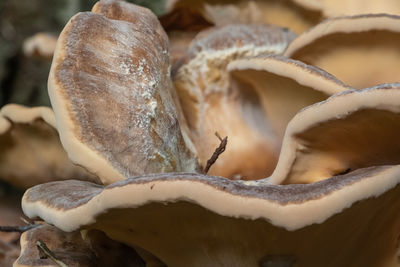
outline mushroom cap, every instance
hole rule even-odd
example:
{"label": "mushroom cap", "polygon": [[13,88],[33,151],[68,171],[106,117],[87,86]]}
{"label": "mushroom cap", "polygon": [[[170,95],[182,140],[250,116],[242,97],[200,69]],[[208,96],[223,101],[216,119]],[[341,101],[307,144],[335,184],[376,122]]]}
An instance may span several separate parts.
{"label": "mushroom cap", "polygon": [[168,48],[168,40],[166,39],[165,32],[160,23],[156,17],[150,9],[129,3],[124,1],[116,0],[99,0],[93,7],[91,11],[94,13],[102,15],[108,18],[108,19],[124,21],[131,23],[135,25],[129,25],[131,28],[139,31],[145,34],[149,34],[155,43],[156,49],[160,50],[163,54]]}
{"label": "mushroom cap", "polygon": [[[41,106],[39,107],[27,107],[17,104],[8,104],[2,107],[0,112],[3,118],[15,123],[28,124],[40,119],[52,127],[56,129],[56,122],[53,111],[48,107]],[[1,133],[5,132],[9,128],[5,128],[0,130]]]}
{"label": "mushroom cap", "polygon": [[[105,187],[74,180],[42,184],[30,189],[25,193],[22,204],[25,213],[30,217],[40,217],[64,231],[71,231],[84,228],[104,231],[110,238],[132,246],[139,246],[151,252],[169,266],[214,266],[220,263],[226,266],[259,266],[262,260],[269,262],[277,255],[288,255],[287,260],[295,259],[298,266],[386,266],[397,261],[397,242],[399,225],[398,210],[400,203],[399,198],[400,166],[381,166],[362,169],[313,184],[273,185],[261,182],[244,182],[194,174],[158,174],[122,181]],[[325,261],[330,254],[331,261]],[[321,238],[309,238],[316,235]]]}
{"label": "mushroom cap", "polygon": [[[103,183],[110,183],[131,176],[152,172],[195,171],[198,167],[190,142],[181,130],[178,113],[172,94],[172,86],[169,76],[168,38],[154,15],[146,9],[130,4],[117,1],[102,1],[93,8],[98,14],[89,12],[76,14],[66,25],[59,38],[49,78],[49,93],[60,133],[61,141],[71,160],[99,176]],[[104,12],[103,6],[107,7]]]}
{"label": "mushroom cap", "polygon": [[48,258],[41,259],[36,243],[39,239],[52,251],[57,258],[69,267],[82,267],[97,266],[101,267],[114,266],[141,267],[145,266],[144,262],[133,249],[109,239],[102,233],[97,231],[89,232],[84,240],[80,231],[68,233],[63,232],[53,226],[44,224],[35,228],[25,232],[21,236],[21,252],[19,257],[14,263],[14,267],[39,267],[60,266]]}
{"label": "mushroom cap", "polygon": [[201,31],[193,40],[185,56],[178,66],[173,67],[181,69],[183,64],[202,64],[202,60],[207,59],[215,59],[226,60],[241,56],[254,56],[262,54],[268,54],[272,53],[279,54],[283,53],[289,44],[295,39],[297,35],[285,28],[269,25],[256,23],[252,24],[232,24],[218,27],[214,27]]}
{"label": "mushroom cap", "polygon": [[26,39],[23,44],[23,52],[25,56],[32,57],[36,57],[51,60],[55,49],[57,40],[57,36],[54,35],[49,33],[40,32]]}
{"label": "mushroom cap", "polygon": [[92,181],[96,183],[100,182],[98,178],[91,174],[81,167],[73,164],[68,158],[60,142],[59,136],[54,124],[56,124],[53,111],[47,107],[38,107],[30,108],[14,104],[8,104],[0,110],[0,172],[0,177],[7,182],[20,188],[28,188],[37,184],[56,180],[75,179]]}
{"label": "mushroom cap", "polygon": [[[249,119],[242,114],[242,102],[249,100],[248,106],[252,106],[253,97],[256,103],[257,95],[253,94],[242,93],[231,86],[227,66],[232,60],[258,55],[276,53],[282,53],[290,41],[294,38],[294,34],[287,30],[279,27],[259,24],[235,24],[222,27],[216,27],[199,33],[190,46],[185,56],[174,66],[173,75],[174,82],[182,107],[183,113],[189,126],[190,136],[197,149],[200,162],[204,167],[220,141],[213,136],[216,131],[223,137],[228,136],[228,144],[226,150],[210,170],[209,174],[233,178],[253,179],[264,177],[272,172],[276,160],[277,148],[261,133],[248,124],[248,119],[263,121],[262,118],[252,118],[258,116],[260,112],[256,114],[249,114]],[[240,157],[250,158],[248,161],[241,161]]]}
{"label": "mushroom cap", "polygon": [[342,81],[351,86],[357,88],[364,88],[383,83],[399,82],[400,68],[399,64],[400,52],[398,45],[400,41],[400,31],[398,25],[400,21],[400,16],[384,14],[369,14],[346,17],[340,17],[327,20],[323,22],[301,35],[290,44],[284,54],[286,56],[321,68],[332,74]]}
{"label": "mushroom cap", "polygon": [[182,1],[178,0],[176,1],[166,1],[166,8],[167,12],[172,12],[178,9],[190,8],[202,13],[205,19],[213,23],[217,26],[221,26],[236,23],[260,23],[277,25],[289,28],[295,32],[300,33],[318,23],[321,19],[321,13],[313,8],[309,9],[307,5],[298,4],[296,0],[259,0],[253,1],[235,0],[231,1],[221,0],[200,0]]}
{"label": "mushroom cap", "polygon": [[[273,135],[272,139],[277,139],[279,147],[288,123],[298,111],[307,106],[324,100],[333,94],[352,89],[344,84],[328,73],[318,68],[278,55],[271,55],[269,56],[260,56],[252,58],[239,59],[229,63],[228,68],[232,81],[239,90],[256,92],[260,99],[266,122],[272,129]],[[259,122],[256,123],[260,126]]]}
{"label": "mushroom cap", "polygon": [[361,90],[352,90],[337,94],[323,102],[312,105],[299,112],[288,124],[283,143],[279,160],[276,168],[268,181],[275,184],[304,183],[310,183],[329,178],[336,175],[372,166],[400,164],[400,142],[398,142],[397,134],[400,128],[400,83],[395,84],[386,84]]}

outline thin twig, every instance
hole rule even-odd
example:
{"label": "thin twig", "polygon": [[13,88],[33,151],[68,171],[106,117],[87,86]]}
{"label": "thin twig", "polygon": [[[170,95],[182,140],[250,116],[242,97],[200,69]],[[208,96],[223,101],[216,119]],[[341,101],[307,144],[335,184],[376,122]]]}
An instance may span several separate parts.
{"label": "thin twig", "polygon": [[26,231],[30,230],[39,226],[41,225],[39,224],[29,224],[31,225],[17,226],[0,226],[0,232],[17,232],[22,233]]}
{"label": "thin twig", "polygon": [[216,148],[213,154],[209,160],[207,162],[203,172],[206,174],[207,174],[211,166],[215,163],[219,156],[221,154],[225,151],[228,139],[227,135],[223,140],[217,132],[215,134],[220,141],[220,144],[218,148]]}
{"label": "thin twig", "polygon": [[58,259],[57,258],[54,253],[50,250],[44,242],[40,240],[39,239],[36,243],[37,249],[38,247],[39,252],[45,254],[40,256],[41,259],[49,258],[61,267],[68,267],[67,265]]}

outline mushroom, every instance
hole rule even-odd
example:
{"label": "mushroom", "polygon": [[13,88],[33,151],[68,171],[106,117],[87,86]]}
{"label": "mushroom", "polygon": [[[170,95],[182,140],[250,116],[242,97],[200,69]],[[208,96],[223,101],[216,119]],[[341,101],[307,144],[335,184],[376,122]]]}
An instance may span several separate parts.
{"label": "mushroom", "polygon": [[57,36],[54,35],[49,33],[40,32],[26,39],[23,44],[23,52],[25,56],[42,58],[47,60],[51,60],[52,59],[57,40]]}
{"label": "mushroom", "polygon": [[[222,27],[217,27],[201,32],[191,44],[185,56],[173,68],[173,79],[182,107],[183,113],[189,126],[190,136],[196,147],[200,163],[204,166],[216,147],[218,147],[219,140],[213,136],[215,132],[228,137],[230,141],[226,151],[220,157],[210,170],[210,174],[233,178],[251,179],[264,177],[271,172],[275,164],[276,147],[260,133],[249,126],[241,112],[241,100],[246,95],[231,87],[227,67],[230,61],[250,56],[274,53],[282,53],[286,46],[294,37],[293,33],[278,27],[259,24],[235,24]],[[237,160],[239,155],[251,159],[245,162]],[[256,158],[257,153],[266,156]],[[253,93],[248,98],[256,97]],[[250,114],[250,118],[258,115]]]}
{"label": "mushroom", "polygon": [[352,90],[336,95],[321,103],[316,104],[306,108],[297,114],[292,121],[288,124],[278,164],[269,181],[276,184],[303,183],[310,183],[329,178],[333,176],[372,166],[400,164],[400,142],[398,142],[398,129],[400,129],[400,83],[395,84],[386,84],[358,91]]}
{"label": "mushroom", "polygon": [[28,188],[37,184],[56,180],[71,179],[71,178],[90,181],[99,183],[99,179],[88,172],[84,169],[71,163],[60,142],[58,133],[55,124],[56,124],[53,111],[47,107],[40,107],[30,108],[14,104],[8,104],[1,109],[0,114],[0,175],[1,179],[19,188]]}
{"label": "mushroom", "polygon": [[178,0],[176,1],[166,1],[166,8],[167,12],[172,12],[178,9],[189,9],[196,10],[203,14],[204,18],[217,26],[221,26],[234,23],[260,23],[273,24],[289,28],[295,32],[300,33],[306,30],[316,24],[321,20],[321,13],[310,8],[306,5],[301,5],[295,0],[266,0],[245,1],[241,0],[225,1],[184,1]]}
{"label": "mushroom", "polygon": [[[264,266],[283,262],[289,266],[295,262],[296,266],[392,266],[397,263],[400,228],[400,218],[397,211],[400,207],[400,186],[399,143],[396,135],[400,126],[400,84],[389,84],[362,90],[350,90],[333,96],[326,100],[306,108],[292,119],[287,129],[277,170],[269,179],[254,181],[235,181],[197,174],[175,173],[145,175],[106,186],[101,186],[81,181],[60,181],[35,186],[26,192],[22,201],[23,212],[31,218],[40,217],[64,231],[74,231],[80,229],[96,229],[104,232],[111,238],[133,247],[138,246],[152,253],[168,266]],[[292,184],[297,176],[306,172],[315,181],[314,173],[331,174],[330,178],[307,184]],[[277,179],[286,169],[286,178],[293,180],[290,184],[285,179]],[[340,171],[350,166],[351,170]]]}
{"label": "mushroom", "polygon": [[395,0],[351,0],[353,1],[339,0],[293,0],[301,5],[305,7],[313,10],[322,12],[324,16],[329,17],[334,17],[348,15],[366,14],[375,13],[384,13],[400,15],[400,5],[399,1]]}
{"label": "mushroom", "polygon": [[400,51],[398,44],[400,41],[400,31],[398,25],[400,22],[400,17],[398,16],[384,14],[359,15],[350,17],[341,17],[328,20],[316,26],[300,36],[289,45],[284,55],[321,68],[332,74],[342,81],[356,88],[364,88],[373,86],[382,83],[398,82],[400,73]]}
{"label": "mushroom", "polygon": [[[138,267],[145,266],[143,261],[133,249],[115,241],[109,239],[102,233],[98,231],[92,231],[86,234],[85,240],[79,231],[77,232],[65,233],[52,226],[44,224],[21,234],[21,252],[19,257],[14,263],[13,267],[20,267],[59,266],[56,262],[38,248],[38,241],[42,247],[45,246],[49,249],[57,261],[61,262],[70,267],[78,267],[97,266],[102,267],[117,266]],[[48,257],[41,257],[42,254]]]}
{"label": "mushroom", "polygon": [[78,13],[68,22],[59,37],[49,77],[49,93],[63,145],[72,161],[86,168],[100,178],[103,183],[111,183],[131,176],[154,172],[195,171],[199,169],[194,149],[184,130],[184,123],[181,119],[172,90],[172,84],[169,77],[169,62],[167,37],[156,17],[149,10],[121,1],[101,1],[93,7],[93,12]]}
{"label": "mushroom", "polygon": [[[294,36],[278,27],[255,24],[251,25],[236,24],[201,32],[190,47],[185,57],[175,67],[173,78],[186,120],[188,122],[190,135],[197,149],[200,163],[204,166],[220,140],[214,137],[215,132],[230,139],[227,149],[210,170],[210,174],[230,178],[257,179],[270,175],[274,169],[283,134],[287,123],[295,113],[303,107],[325,99],[334,93],[343,91],[349,88],[325,72],[296,61],[280,57],[260,57],[266,54],[282,52]],[[243,162],[242,158],[249,159]]]}
{"label": "mushroom", "polygon": [[397,261],[397,250],[399,231],[399,216],[397,211],[400,207],[398,195],[400,191],[400,166],[387,166],[362,169],[313,184],[269,185],[258,184],[254,186],[247,186],[243,182],[192,174],[158,174],[122,181],[106,187],[95,186],[81,181],[65,181],[42,184],[28,190],[23,199],[23,209],[29,217],[39,216],[64,231],[71,231],[84,228],[104,231],[110,238],[134,247],[139,246],[151,252],[168,266],[262,266],[279,262],[291,263],[295,260],[297,266],[393,266]]}
{"label": "mushroom", "polygon": [[272,139],[278,139],[277,145],[279,148],[288,123],[298,111],[307,106],[323,100],[336,93],[342,92],[351,89],[333,76],[318,68],[278,55],[262,56],[237,60],[232,62],[228,65],[228,69],[232,78],[232,82],[236,88],[249,94],[253,91],[259,98],[261,108],[265,110],[264,122],[258,121],[255,125],[269,124],[265,127],[270,127],[273,133]]}
{"label": "mushroom", "polygon": [[[134,13],[125,14],[118,3],[110,6],[116,12],[102,11],[80,13],[71,20],[60,36],[49,81],[51,97],[63,143],[74,160],[100,176],[105,183],[133,177],[110,185],[100,185],[74,180],[51,182],[35,186],[25,192],[22,202],[24,213],[31,218],[40,217],[63,231],[101,231],[110,238],[134,248],[149,252],[168,266],[262,266],[281,264],[303,266],[392,266],[398,263],[400,220],[398,215],[400,186],[399,144],[396,134],[400,125],[400,84],[388,84],[362,90],[350,90],[303,109],[290,121],[283,140],[282,150],[276,170],[270,178],[254,181],[234,181],[213,176],[175,171],[196,171],[198,166],[195,156],[200,143],[194,140],[196,120],[188,120],[190,131],[186,126],[169,80],[165,36],[146,16],[139,19],[140,30],[133,27]],[[312,97],[299,98],[304,106],[320,100],[333,93],[349,88],[321,70],[281,57],[264,57],[270,50],[268,39],[246,41],[235,31],[235,39],[228,39],[217,29],[200,35],[184,60],[173,72],[186,117],[204,115],[193,99],[206,99],[202,93],[209,93],[211,99],[223,96],[223,100],[215,103],[242,107],[237,118],[233,112],[229,116],[245,122],[255,110],[268,118],[268,94],[272,86],[263,86],[262,79],[277,85],[288,85],[289,92],[311,92]],[[245,94],[250,100],[259,99],[253,95],[265,93],[255,105],[243,112],[242,103],[228,102],[230,91]],[[152,147],[151,153],[144,153],[149,130],[159,127],[173,130],[157,132],[161,141]],[[267,28],[267,37],[275,36],[276,48],[286,47],[280,41],[289,39],[288,32]],[[172,149],[164,149],[172,154],[166,161],[152,162],[152,152],[165,148],[164,144],[172,145]],[[242,32],[244,36],[253,37],[266,28],[252,25]],[[276,123],[270,123],[277,137],[284,127]],[[143,81],[159,78],[152,91]],[[199,56],[210,60],[208,65],[195,60]],[[288,122],[294,108],[282,116]],[[263,57],[248,59],[252,52]],[[254,156],[264,157],[266,153],[254,152]],[[193,70],[198,77],[185,76]],[[131,146],[124,146],[131,140],[138,142]],[[140,118],[141,125],[129,124]],[[250,129],[255,125],[242,124]],[[107,110],[97,108],[107,105]],[[152,128],[146,124],[148,117]],[[191,107],[196,113],[187,112]],[[383,142],[374,142],[376,137]],[[174,172],[149,174],[164,171]],[[197,68],[186,68],[191,64]],[[227,112],[223,107],[219,113]],[[234,59],[241,59],[228,65]],[[244,34],[253,31],[254,35]]]}

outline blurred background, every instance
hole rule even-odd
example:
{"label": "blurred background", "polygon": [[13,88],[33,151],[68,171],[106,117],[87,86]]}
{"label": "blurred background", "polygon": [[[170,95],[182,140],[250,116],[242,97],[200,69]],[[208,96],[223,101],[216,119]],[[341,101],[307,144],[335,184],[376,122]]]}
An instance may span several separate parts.
{"label": "blurred background", "polygon": [[[8,103],[15,103],[30,106],[36,106],[41,105],[50,106],[49,99],[47,93],[47,78],[51,62],[51,58],[47,58],[33,53],[29,49],[29,39],[39,33],[45,33],[44,37],[53,37],[54,40],[67,22],[73,15],[81,11],[89,11],[96,1],[94,0],[0,0],[0,107]],[[163,13],[164,5],[165,0],[128,0],[130,2],[150,8],[155,14],[160,15]]]}

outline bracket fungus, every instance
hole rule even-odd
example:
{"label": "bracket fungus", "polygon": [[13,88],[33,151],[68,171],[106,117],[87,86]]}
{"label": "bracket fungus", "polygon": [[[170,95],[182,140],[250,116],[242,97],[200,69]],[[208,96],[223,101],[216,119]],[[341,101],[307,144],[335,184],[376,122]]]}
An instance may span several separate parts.
{"label": "bracket fungus", "polygon": [[[242,91],[255,92],[257,95],[265,114],[261,120],[255,123],[259,128],[263,124],[269,124],[264,127],[270,127],[273,135],[270,139],[278,139],[276,146],[280,148],[281,141],[284,135],[288,123],[298,111],[307,106],[324,100],[333,94],[352,89],[344,84],[328,73],[322,70],[295,60],[280,56],[275,55],[273,56],[261,56],[232,61],[228,66],[228,69],[233,81],[234,87],[238,88]],[[246,121],[250,121],[248,117]]]}
{"label": "bracket fungus", "polygon": [[[278,56],[268,56],[268,54],[280,54],[294,36],[280,28],[272,26],[236,24],[204,31],[194,40],[187,53],[175,67],[173,79],[189,129],[190,135],[197,149],[200,162],[204,165],[209,156],[217,145],[218,140],[212,137],[215,131],[230,138],[230,143],[225,152],[210,170],[210,174],[232,178],[255,179],[270,175],[276,164],[276,159],[287,123],[301,108],[323,100],[333,94],[351,89],[324,71],[297,61]],[[248,158],[243,162],[239,158]]]}
{"label": "bracket fungus", "polygon": [[[257,98],[257,96],[236,89],[231,86],[227,66],[233,60],[251,56],[275,53],[282,53],[293,38],[294,34],[279,27],[259,24],[235,24],[222,27],[217,27],[201,32],[194,40],[183,58],[174,66],[173,75],[174,84],[182,106],[183,113],[188,123],[190,136],[197,150],[200,163],[204,166],[207,160],[218,145],[218,139],[212,137],[215,132],[229,137],[230,143],[225,152],[210,170],[210,174],[233,178],[237,177],[247,179],[261,178],[270,173],[275,165],[276,161],[276,148],[258,131],[249,126],[241,112],[243,103],[246,98]],[[250,160],[239,162],[238,154]],[[257,116],[249,113],[249,119]],[[262,153],[263,157],[255,158]],[[248,103],[250,107],[253,103]]]}
{"label": "bracket fungus", "polygon": [[383,83],[399,82],[400,70],[400,51],[399,47],[400,39],[399,16],[384,14],[369,14],[367,15],[359,15],[348,17],[342,17],[330,19],[323,22],[301,35],[289,45],[284,55],[311,65],[317,66],[332,74],[340,80],[355,88],[364,88]]}
{"label": "bracket fungus", "polygon": [[122,181],[104,188],[79,181],[54,182],[36,186],[25,193],[23,201],[24,212],[31,217],[39,216],[66,232],[81,228],[96,229],[103,231],[111,238],[134,247],[138,246],[152,253],[168,266],[257,266],[266,255],[289,255],[290,260],[295,257],[297,266],[389,266],[397,261],[397,241],[399,233],[398,200],[400,170],[398,166],[391,167],[385,166],[364,169],[316,183],[303,185],[268,185],[246,186],[242,182],[190,174],[160,174]]}
{"label": "bracket fungus", "polygon": [[10,104],[3,107],[0,112],[0,178],[15,186],[22,188],[28,188],[37,184],[51,181],[75,178],[74,179],[86,180],[98,183],[98,178],[91,174],[81,167],[74,165],[69,159],[60,142],[58,133],[55,124],[56,124],[53,111],[47,107],[40,107],[30,108],[14,104]]}
{"label": "bracket fungus", "polygon": [[[66,25],[57,42],[48,83],[53,112],[47,108],[34,108],[22,117],[23,107],[11,106],[2,109],[0,119],[0,134],[18,128],[18,124],[29,124],[30,131],[50,131],[55,137],[58,130],[62,144],[71,160],[99,178],[102,184],[79,180],[54,181],[34,186],[26,191],[22,199],[23,212],[30,218],[40,218],[55,226],[44,225],[28,231],[21,236],[22,253],[14,266],[45,266],[50,260],[39,259],[34,242],[42,238],[60,259],[73,266],[83,266],[91,264],[141,266],[152,261],[174,267],[227,266],[354,266],[386,267],[399,265],[400,207],[400,145],[398,134],[400,127],[400,83],[385,84],[358,90],[372,84],[394,81],[386,77],[373,79],[368,71],[377,71],[381,66],[366,64],[353,72],[346,70],[352,77],[342,82],[318,67],[308,56],[298,57],[299,51],[318,52],[323,60],[324,52],[334,48],[327,42],[325,47],[312,48],[307,45],[333,39],[338,46],[336,66],[351,50],[360,49],[366,59],[384,54],[383,58],[393,57],[392,66],[397,66],[397,16],[369,15],[339,18],[325,22],[300,36],[291,44],[295,34],[277,26],[254,24],[237,24],[215,27],[198,34],[183,57],[175,64],[171,73],[167,36],[157,19],[149,10],[122,1],[100,0],[90,12],[78,13]],[[213,132],[229,137],[229,144],[208,175],[198,173],[218,143]],[[237,1],[238,7],[263,13],[266,6],[280,9],[293,1]],[[213,19],[220,10],[218,6],[199,1],[195,3]],[[113,255],[103,261],[103,246],[111,246]],[[368,40],[371,44],[354,43],[353,47],[345,46],[356,40]],[[337,36],[345,36],[346,42],[335,41]],[[135,258],[134,264],[117,262]]]}
{"label": "bracket fungus", "polygon": [[[176,173],[147,175],[123,181],[107,186],[101,186],[82,181],[67,181],[53,182],[36,186],[28,190],[23,197],[22,206],[25,214],[31,218],[40,217],[64,231],[72,231],[80,229],[95,229],[103,231],[111,238],[134,247],[137,246],[153,254],[169,266],[255,266],[273,261],[296,262],[296,266],[393,266],[397,261],[400,218],[397,211],[400,207],[400,188],[399,143],[396,137],[400,123],[400,84],[390,84],[362,90],[352,90],[337,94],[302,111],[291,120],[286,133],[277,170],[269,179],[256,181],[235,181],[197,174]],[[295,176],[310,177],[311,181],[299,180],[307,184],[289,184],[297,181]],[[322,178],[330,178],[315,182],[315,172]],[[279,175],[292,180],[279,179]],[[282,186],[271,183],[287,183]],[[282,170],[293,170],[282,174]],[[380,142],[372,143],[378,137]]]}
{"label": "bracket fungus", "polygon": [[[169,76],[169,62],[167,37],[156,17],[148,9],[139,7],[126,8],[133,5],[119,1],[101,1],[94,8],[95,13],[91,12],[79,13],[69,21],[60,35],[57,45],[49,77],[49,94],[56,118],[61,140],[66,151],[73,162],[83,166],[96,175],[105,183],[111,183],[135,175],[152,172],[196,171],[198,167],[190,141],[182,130],[176,103],[171,92],[172,86]],[[110,12],[100,8],[109,4]]]}
{"label": "bracket fungus", "polygon": [[[58,263],[64,264],[69,267],[84,267],[93,266],[104,267],[115,266],[138,267],[143,267],[146,265],[133,249],[110,239],[106,237],[103,233],[94,231],[87,233],[86,238],[78,231],[69,233],[63,232],[55,227],[44,224],[21,234],[21,254],[14,263],[13,267],[39,267],[60,266]],[[38,248],[38,243],[49,249],[50,256],[42,257],[40,255],[45,253]]]}
{"label": "bracket fungus", "polygon": [[395,165],[400,163],[400,144],[397,140],[400,127],[400,84],[385,84],[361,90],[351,90],[340,93],[320,103],[308,107],[297,114],[289,124],[286,131],[278,164],[269,181],[276,184],[301,183],[310,183],[329,178],[333,176],[372,166],[387,165]]}

